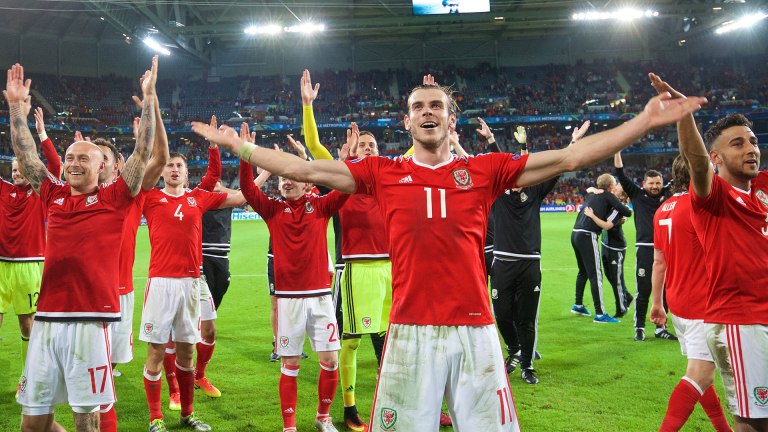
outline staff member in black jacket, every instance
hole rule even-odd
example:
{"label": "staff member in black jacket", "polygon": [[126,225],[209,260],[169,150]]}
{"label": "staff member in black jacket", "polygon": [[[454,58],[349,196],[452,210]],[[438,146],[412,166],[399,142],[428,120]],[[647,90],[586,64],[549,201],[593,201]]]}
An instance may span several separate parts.
{"label": "staff member in black jacket", "polygon": [[[521,363],[521,377],[527,384],[538,384],[533,365],[536,349],[538,316],[542,278],[541,269],[541,230],[540,211],[541,203],[552,190],[558,180],[559,176],[534,186],[509,189],[494,202],[491,213],[494,223],[493,257],[491,285],[494,310],[498,326],[508,350],[507,369],[508,373],[513,370],[517,361]],[[524,127],[518,127],[514,135],[518,142],[522,145],[521,154],[528,154],[526,133]],[[583,136],[589,126],[588,120],[582,127],[573,131],[572,142]],[[493,136],[485,123],[480,119],[482,127],[478,132],[492,142]]]}
{"label": "staff member in black jacket", "polygon": [[[629,292],[626,285],[624,274],[624,261],[626,254],[627,242],[624,233],[623,228],[626,218],[622,217],[609,229],[604,231],[601,239],[602,249],[602,261],[604,270],[607,278],[613,289],[616,306],[615,318],[621,318],[627,313],[629,306],[633,300],[633,296]],[[614,189],[614,194],[621,202],[627,204],[628,197],[619,183]]]}
{"label": "staff member in black jacket", "polygon": [[[635,214],[634,220],[636,229],[636,285],[637,289],[634,320],[635,334],[634,341],[644,341],[646,318],[651,292],[652,271],[654,251],[653,244],[653,218],[656,211],[661,205],[668,194],[670,186],[663,186],[662,174],[654,170],[648,170],[644,175],[642,187],[638,186],[624,174],[622,157],[618,152],[614,158],[614,164],[619,181],[632,203]],[[662,339],[677,340],[677,338],[662,327],[656,327],[655,336]]]}
{"label": "staff member in black jacket", "polygon": [[[631,217],[631,211],[619,201],[612,192],[617,182],[611,174],[603,174],[597,178],[597,187],[610,193],[593,194],[588,196],[578,216],[572,232],[571,241],[576,257],[579,270],[576,281],[576,297],[571,312],[579,315],[592,316],[583,303],[583,296],[586,283],[589,279],[595,310],[594,323],[616,323],[620,321],[608,315],[604,308],[602,282],[602,276],[598,238],[601,231],[607,226],[609,230],[618,220],[620,216]],[[611,223],[610,227],[604,223]]]}

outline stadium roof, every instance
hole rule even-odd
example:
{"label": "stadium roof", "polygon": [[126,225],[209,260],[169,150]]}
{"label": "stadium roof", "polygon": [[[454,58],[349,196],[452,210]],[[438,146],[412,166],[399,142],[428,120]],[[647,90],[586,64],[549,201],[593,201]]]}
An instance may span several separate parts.
{"label": "stadium roof", "polygon": [[[2,32],[19,34],[42,33],[65,39],[110,40],[124,40],[129,43],[153,34],[162,43],[181,51],[203,63],[210,63],[212,50],[218,46],[247,38],[244,29],[250,25],[277,24],[282,27],[310,22],[323,23],[327,28],[318,39],[332,43],[351,44],[428,41],[433,39],[471,41],[583,35],[589,37],[615,26],[648,26],[658,37],[652,38],[652,44],[662,46],[706,32],[744,12],[757,10],[765,5],[765,0],[664,0],[631,2],[606,0],[548,0],[533,1],[511,0],[490,0],[491,12],[455,15],[413,16],[412,0],[288,0],[282,1],[260,0],[88,0],[78,1],[56,0],[6,0],[0,3]],[[578,12],[615,10],[627,7],[657,11],[659,15],[642,23],[621,21],[576,22],[571,16]]]}

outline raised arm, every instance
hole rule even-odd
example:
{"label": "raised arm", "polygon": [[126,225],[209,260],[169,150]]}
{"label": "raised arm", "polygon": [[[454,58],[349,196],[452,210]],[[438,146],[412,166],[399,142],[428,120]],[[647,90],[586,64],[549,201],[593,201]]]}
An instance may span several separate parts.
{"label": "raised arm", "polygon": [[133,152],[127,160],[122,176],[128,187],[132,196],[136,196],[142,187],[144,178],[152,151],[156,133],[157,126],[155,108],[157,104],[156,91],[155,87],[157,78],[158,56],[153,56],[151,70],[145,72],[140,80],[140,84],[143,96],[142,109],[138,130],[138,135]]}
{"label": "raised arm", "polygon": [[356,193],[356,184],[349,170],[344,162],[332,160],[325,160],[305,161],[294,155],[261,147],[245,142],[239,138],[236,132],[227,126],[223,126],[217,130],[203,123],[193,121],[192,126],[194,132],[228,149],[250,163],[267,170],[274,174],[282,176],[298,181],[316,183],[347,193]]}
{"label": "raised arm", "polygon": [[42,153],[46,161],[46,169],[58,179],[61,173],[61,160],[51,139],[46,135],[43,112],[41,106],[34,109],[35,126],[40,140]]}
{"label": "raised arm", "polygon": [[[706,197],[710,195],[714,172],[706,146],[696,126],[692,113],[685,116],[677,122],[678,140],[680,152],[687,161],[694,193],[700,197]],[[674,89],[667,83],[663,81],[655,74],[649,73],[651,84],[657,92],[669,92],[673,97],[685,99],[686,97]]]}
{"label": "raised arm", "polygon": [[24,74],[23,67],[17,63],[8,70],[6,88],[3,92],[9,107],[10,119],[11,143],[21,171],[30,183],[35,191],[39,193],[42,182],[49,173],[39,157],[36,144],[27,124],[27,116],[31,107],[30,102],[31,98],[29,94],[31,80],[24,80]]}
{"label": "raised arm", "polygon": [[501,152],[500,146],[496,143],[495,138],[492,132],[486,122],[481,118],[477,117],[480,127],[475,131],[487,142],[487,148],[489,152]]}
{"label": "raised arm", "polygon": [[524,155],[528,154],[527,138],[527,134],[524,126],[517,126],[515,131],[513,134],[516,140],[521,146],[521,150],[520,155]]}
{"label": "raised arm", "polygon": [[644,135],[648,130],[675,122],[687,115],[701,108],[701,103],[707,102],[705,98],[671,99],[669,93],[652,98],[642,112],[632,119],[615,128],[585,137],[564,149],[541,152],[530,154],[524,171],[518,180],[518,186],[522,187],[538,183],[562,173],[577,170],[594,165],[616,153]]}
{"label": "raised arm", "polygon": [[[209,143],[208,150],[208,164],[205,173],[198,186],[201,189],[209,191],[213,191],[215,188],[218,181],[221,177],[222,167],[220,152],[218,146],[214,143]],[[250,137],[248,124],[243,122],[241,125],[240,132],[241,138],[246,140]],[[216,116],[212,116],[210,125],[215,128],[217,124]]]}
{"label": "raised arm", "polygon": [[[161,113],[159,99],[155,95],[155,120],[157,129],[152,149],[152,153],[142,182],[142,189],[146,191],[151,190],[158,182],[162,174],[164,168],[170,158],[168,140]],[[132,98],[139,108],[143,108],[143,101],[136,96]]]}
{"label": "raised arm", "polygon": [[314,159],[327,159],[332,161],[333,157],[327,149],[320,143],[318,130],[314,116],[312,103],[317,97],[320,85],[319,82],[312,86],[311,76],[309,70],[304,70],[301,79],[301,93],[303,109],[303,126],[305,141],[310,153]]}
{"label": "raised arm", "polygon": [[470,155],[464,150],[459,141],[459,137],[457,131],[454,129],[449,132],[449,139],[451,146],[458,156],[462,158]]}

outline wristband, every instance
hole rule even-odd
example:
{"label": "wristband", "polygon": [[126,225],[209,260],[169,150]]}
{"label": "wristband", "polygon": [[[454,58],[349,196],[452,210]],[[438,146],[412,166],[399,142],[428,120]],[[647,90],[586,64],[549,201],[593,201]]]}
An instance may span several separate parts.
{"label": "wristband", "polygon": [[256,148],[256,145],[248,142],[243,141],[241,148],[239,149],[238,154],[241,159],[245,161],[249,161],[251,155]]}
{"label": "wristband", "polygon": [[39,133],[39,138],[41,142],[46,140],[49,138],[44,130],[43,132]]}
{"label": "wristband", "polygon": [[491,135],[491,136],[487,138],[488,145],[489,144],[491,144],[495,143],[495,139],[493,135]]}

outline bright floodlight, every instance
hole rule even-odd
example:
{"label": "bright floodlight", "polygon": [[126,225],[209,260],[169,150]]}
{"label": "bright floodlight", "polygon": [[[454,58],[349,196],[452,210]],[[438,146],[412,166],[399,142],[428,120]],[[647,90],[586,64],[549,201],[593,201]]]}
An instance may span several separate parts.
{"label": "bright floodlight", "polygon": [[146,45],[155,51],[159,53],[167,56],[171,54],[169,50],[158,43],[150,37],[146,37],[143,41]]}
{"label": "bright floodlight", "polygon": [[593,11],[574,13],[571,18],[576,21],[614,20],[619,21],[630,21],[636,19],[645,18],[658,17],[659,12],[651,9],[643,10],[632,8],[625,8],[611,11]]}
{"label": "bright floodlight", "polygon": [[321,32],[325,30],[325,25],[321,24],[307,23],[303,23],[298,25],[286,27],[285,26],[284,31],[289,32],[295,32],[300,33],[309,34],[317,32]]}
{"label": "bright floodlight", "polygon": [[248,27],[244,29],[244,33],[252,35],[259,34],[275,35],[281,33],[283,29],[281,26],[274,24],[268,24],[270,25],[261,26],[253,25]]}
{"label": "bright floodlight", "polygon": [[715,32],[717,34],[724,34],[738,29],[747,28],[752,26],[758,22],[764,19],[768,16],[765,12],[757,12],[752,14],[746,15],[734,21],[729,21],[721,25]]}

